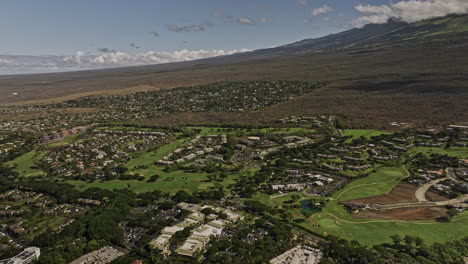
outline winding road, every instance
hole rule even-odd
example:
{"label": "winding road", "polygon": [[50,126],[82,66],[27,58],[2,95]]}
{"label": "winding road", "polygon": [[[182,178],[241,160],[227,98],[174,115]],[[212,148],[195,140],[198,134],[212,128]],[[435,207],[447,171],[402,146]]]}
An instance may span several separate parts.
{"label": "winding road", "polygon": [[[446,171],[448,175],[447,177],[429,182],[425,184],[416,190],[415,195],[418,202],[391,204],[382,205],[376,204],[368,205],[368,208],[374,210],[383,210],[404,208],[417,207],[445,206],[446,205],[456,205],[460,207],[468,208],[468,204],[464,203],[468,198],[468,194],[461,197],[446,201],[433,202],[426,200],[426,193],[430,188],[432,186],[442,181],[449,179],[455,180],[453,168],[448,168]],[[362,184],[350,187],[342,191],[336,198],[331,200],[338,200],[343,194],[352,189],[363,186],[375,185],[394,181],[395,179],[391,180],[366,184]],[[403,167],[407,174],[405,177],[409,176],[409,173],[403,165]]]}
{"label": "winding road", "polygon": [[446,171],[448,176],[443,178],[434,180],[425,184],[421,187],[416,190],[415,195],[418,202],[410,203],[404,203],[381,205],[377,204],[368,206],[370,208],[376,210],[396,209],[400,208],[417,207],[443,206],[450,205],[456,205],[460,207],[468,208],[468,204],[464,202],[468,199],[468,194],[451,200],[435,202],[431,202],[426,199],[426,192],[434,185],[445,180],[449,179],[456,180],[454,175],[453,168],[447,168]]}
{"label": "winding road", "polygon": [[394,204],[381,205],[377,204],[368,206],[370,209],[377,210],[399,209],[400,208],[421,207],[443,206],[450,205],[457,205],[457,207],[461,207],[468,208],[468,204],[464,203],[468,199],[468,195],[464,195],[464,196],[450,200],[447,201],[433,202],[426,201],[426,202],[402,203]]}
{"label": "winding road", "polygon": [[420,202],[427,202],[426,193],[433,185],[438,184],[438,183],[451,178],[452,177],[448,176],[447,177],[435,180],[432,181],[425,184],[421,187],[416,190],[415,195],[416,199]]}

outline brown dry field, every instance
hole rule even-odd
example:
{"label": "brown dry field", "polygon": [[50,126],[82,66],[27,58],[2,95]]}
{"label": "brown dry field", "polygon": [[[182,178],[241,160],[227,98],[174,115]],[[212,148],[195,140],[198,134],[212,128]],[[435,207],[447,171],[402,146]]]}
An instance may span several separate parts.
{"label": "brown dry field", "polygon": [[445,201],[449,200],[449,198],[442,196],[434,192],[430,191],[426,192],[426,197],[428,201],[436,202],[441,201]]}
{"label": "brown dry field", "polygon": [[[415,192],[418,188],[418,186],[406,183],[401,183],[393,188],[388,194],[368,197],[341,202],[347,204],[363,205],[372,204],[378,204],[382,205],[391,204],[403,203],[418,202],[415,196]],[[447,198],[441,196],[433,192],[429,191],[426,194],[429,200],[434,201],[440,201],[447,200]]]}
{"label": "brown dry field", "polygon": [[[436,124],[442,126],[453,123],[463,123],[468,120],[468,94],[453,94],[440,92],[423,95],[419,94],[408,94],[404,92],[397,93],[381,92],[365,92],[348,89],[342,89],[339,84],[333,84],[308,94],[261,110],[241,113],[175,113],[165,117],[147,122],[151,124],[170,125],[192,124],[196,125],[205,124],[230,124],[234,123],[243,124],[265,125],[282,118],[290,116],[313,116],[327,114],[346,114],[349,118],[346,122],[349,127],[358,128],[372,127],[389,129],[389,122],[406,122],[418,127],[423,127]],[[421,96],[425,96],[425,100],[421,100]]]}
{"label": "brown dry field", "polygon": [[51,108],[46,110],[40,110],[22,113],[6,114],[8,113],[0,113],[0,120],[19,121],[25,121],[33,119],[41,118],[45,118],[49,117],[51,113],[72,114],[88,113],[92,113],[102,111],[102,109],[96,108],[62,108],[58,109],[54,108]]}
{"label": "brown dry field", "polygon": [[380,128],[390,122],[407,122],[416,126],[439,125],[468,122],[468,78],[465,73],[468,63],[468,45],[453,47],[424,45],[411,47],[387,47],[371,53],[359,53],[348,51],[342,51],[326,53],[308,53],[272,56],[267,58],[242,56],[216,58],[203,61],[103,70],[48,74],[12,76],[0,76],[0,107],[5,106],[60,102],[85,96],[120,94],[203,84],[219,81],[263,80],[294,80],[327,81],[332,85],[317,90],[312,93],[266,109],[243,113],[176,113],[157,120],[148,120],[149,123],[164,124],[190,124],[227,123],[264,124],[291,115],[345,114],[351,117],[347,122],[351,128],[372,127]]}
{"label": "brown dry field", "polygon": [[447,209],[440,207],[415,207],[411,208],[404,208],[384,210],[380,210],[376,211],[370,210],[361,211],[355,214],[353,214],[353,218],[364,219],[382,219],[405,220],[434,220],[438,218],[446,215]]}

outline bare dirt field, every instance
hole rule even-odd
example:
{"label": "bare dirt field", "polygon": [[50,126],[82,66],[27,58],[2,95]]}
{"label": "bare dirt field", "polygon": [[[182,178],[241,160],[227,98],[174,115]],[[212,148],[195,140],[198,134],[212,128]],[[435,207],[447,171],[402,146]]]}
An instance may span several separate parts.
{"label": "bare dirt field", "polygon": [[93,113],[101,111],[103,109],[95,108],[59,108],[61,109],[53,108],[47,109],[40,109],[29,112],[11,113],[0,113],[0,120],[17,121],[22,121],[40,118],[44,118],[49,117],[52,112],[58,112],[64,114],[72,114]]}
{"label": "bare dirt field", "polygon": [[[378,204],[382,205],[403,203],[418,202],[415,196],[415,192],[418,188],[418,186],[407,183],[401,183],[394,188],[388,194],[375,196],[362,198],[343,202],[343,203],[357,205]],[[429,201],[443,201],[448,199],[428,190],[426,194]]]}
{"label": "bare dirt field", "polygon": [[343,203],[350,204],[358,205],[375,204],[381,204],[381,205],[402,203],[417,202],[417,200],[414,194],[418,186],[406,183],[401,183],[391,190],[389,194],[361,198],[353,200],[346,201]]}
{"label": "bare dirt field", "polygon": [[384,210],[369,210],[361,211],[355,214],[353,214],[353,218],[366,219],[383,219],[406,220],[433,220],[446,215],[447,208],[439,207],[414,207],[412,208],[403,208]]}
{"label": "bare dirt field", "polygon": [[430,191],[426,192],[426,197],[428,201],[436,202],[441,201],[445,201],[449,200],[449,198],[442,196],[434,192]]}

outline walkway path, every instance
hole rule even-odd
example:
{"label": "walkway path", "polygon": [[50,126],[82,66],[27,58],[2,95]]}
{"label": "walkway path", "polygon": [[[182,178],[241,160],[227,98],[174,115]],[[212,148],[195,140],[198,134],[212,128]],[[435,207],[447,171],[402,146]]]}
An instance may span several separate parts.
{"label": "walkway path", "polygon": [[[377,185],[378,184],[387,183],[392,182],[398,180],[396,179],[397,178],[386,181],[377,182],[365,184],[361,184],[350,187],[344,190],[335,198],[333,199],[332,197],[332,200],[339,200],[339,199],[343,194],[352,189],[355,188],[363,186]],[[402,167],[403,169],[406,173],[407,174],[401,177],[405,178],[408,177],[410,174],[404,165]]]}

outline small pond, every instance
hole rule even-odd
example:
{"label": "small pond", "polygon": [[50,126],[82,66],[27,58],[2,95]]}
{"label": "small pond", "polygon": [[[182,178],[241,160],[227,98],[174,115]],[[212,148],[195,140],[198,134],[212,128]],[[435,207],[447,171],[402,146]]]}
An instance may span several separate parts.
{"label": "small pond", "polygon": [[313,213],[317,213],[321,211],[320,209],[315,207],[313,201],[309,200],[303,200],[300,202],[300,206],[302,210],[308,212]]}

